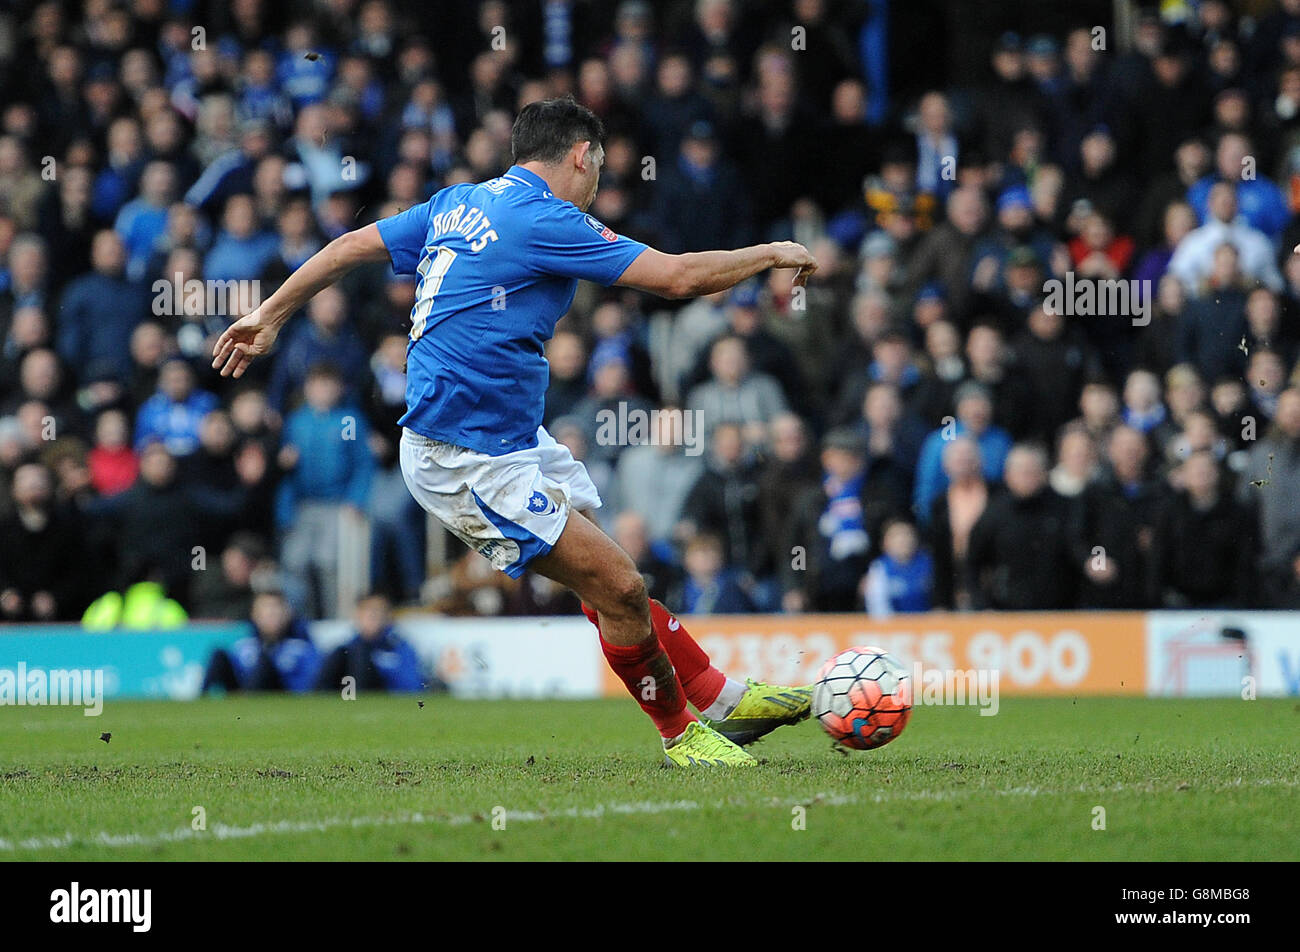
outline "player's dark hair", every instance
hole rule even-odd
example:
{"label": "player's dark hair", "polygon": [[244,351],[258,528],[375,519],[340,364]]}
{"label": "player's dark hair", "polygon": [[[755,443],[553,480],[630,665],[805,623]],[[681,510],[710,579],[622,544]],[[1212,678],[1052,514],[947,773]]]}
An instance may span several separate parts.
{"label": "player's dark hair", "polygon": [[571,96],[567,97],[531,102],[521,110],[512,127],[511,143],[514,162],[518,164],[530,161],[558,163],[576,143],[587,141],[601,145],[605,134],[603,123],[591,110],[578,103]]}

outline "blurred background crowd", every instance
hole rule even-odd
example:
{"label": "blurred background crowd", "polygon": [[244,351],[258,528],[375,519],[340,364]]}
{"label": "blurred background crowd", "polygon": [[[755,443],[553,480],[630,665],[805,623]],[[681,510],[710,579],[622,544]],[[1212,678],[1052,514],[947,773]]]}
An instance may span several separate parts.
{"label": "blurred background crowd", "polygon": [[[951,4],[889,0],[459,0],[426,4],[393,0],[47,0],[0,7],[0,620],[77,620],[103,596],[145,581],[192,618],[247,618],[256,591],[273,588],[304,618],[346,615],[360,588],[451,613],[570,613],[573,600],[537,576],[511,581],[425,523],[395,465],[413,281],[370,266],[320,294],[285,328],[275,353],[235,383],[209,369],[211,341],[239,312],[176,292],[188,282],[259,282],[260,298],[334,236],[422,201],[446,184],[487,179],[507,169],[512,115],[527,101],[570,93],[605,119],[607,163],[593,213],[609,227],[675,253],[794,238],[812,247],[822,266],[802,296],[783,272],[710,298],[674,303],[585,284],[550,344],[546,426],[589,467],[607,503],[600,518],[643,569],[653,594],[684,612],[1137,608],[1185,606],[1300,607],[1300,255],[1300,2]],[[1141,313],[1069,315],[1043,301],[1047,280],[1140,280]],[[628,447],[602,437],[602,410],[684,410],[656,417],[657,439]],[[682,446],[681,420],[702,425],[703,453]]]}

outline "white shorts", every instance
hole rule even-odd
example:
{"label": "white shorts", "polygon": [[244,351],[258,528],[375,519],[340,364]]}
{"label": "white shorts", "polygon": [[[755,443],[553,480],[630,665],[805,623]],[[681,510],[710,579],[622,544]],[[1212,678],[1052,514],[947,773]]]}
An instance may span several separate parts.
{"label": "white shorts", "polygon": [[542,427],[537,428],[537,446],[494,456],[428,438],[404,428],[400,448],[401,469],[407,486],[418,503],[451,532],[509,576],[518,578],[531,560],[549,552],[564,529],[571,509],[585,510],[601,507],[600,495],[585,468]]}

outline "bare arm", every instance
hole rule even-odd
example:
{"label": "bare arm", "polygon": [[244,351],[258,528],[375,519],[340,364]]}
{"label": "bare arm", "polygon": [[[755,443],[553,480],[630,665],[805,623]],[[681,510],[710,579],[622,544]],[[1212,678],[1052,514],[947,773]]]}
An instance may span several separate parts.
{"label": "bare arm", "polygon": [[289,276],[287,280],[261,305],[227,328],[215,345],[213,367],[220,369],[222,376],[240,377],[253,358],[269,352],[283,324],[314,295],[340,279],[354,268],[363,263],[389,260],[389,253],[374,223],[335,238]]}
{"label": "bare arm", "polygon": [[650,292],[666,298],[691,298],[727,289],[770,268],[798,268],[794,284],[802,286],[817,267],[815,259],[803,246],[793,242],[777,242],[728,251],[711,251],[671,255],[648,248],[640,254],[624,272],[616,284]]}

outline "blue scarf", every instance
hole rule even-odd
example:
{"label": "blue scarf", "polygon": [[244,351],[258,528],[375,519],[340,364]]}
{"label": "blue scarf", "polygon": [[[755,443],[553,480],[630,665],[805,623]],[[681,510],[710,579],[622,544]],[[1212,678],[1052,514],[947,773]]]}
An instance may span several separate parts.
{"label": "blue scarf", "polygon": [[820,533],[827,541],[830,557],[837,562],[863,553],[869,548],[869,539],[865,525],[861,494],[865,474],[860,474],[842,483],[831,476],[824,477],[823,486],[829,501],[818,523]]}

